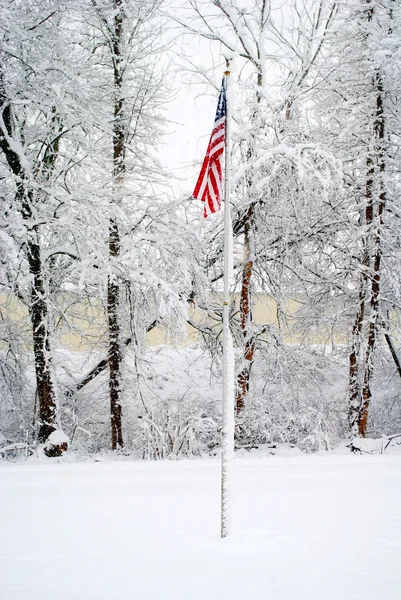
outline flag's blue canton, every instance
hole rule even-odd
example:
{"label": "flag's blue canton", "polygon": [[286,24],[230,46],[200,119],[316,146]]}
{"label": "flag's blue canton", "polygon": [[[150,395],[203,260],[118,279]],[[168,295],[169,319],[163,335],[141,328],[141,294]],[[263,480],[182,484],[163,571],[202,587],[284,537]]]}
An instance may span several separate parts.
{"label": "flag's blue canton", "polygon": [[215,121],[217,121],[226,115],[227,110],[226,93],[225,79],[223,77],[223,80],[221,90],[219,96],[216,112]]}

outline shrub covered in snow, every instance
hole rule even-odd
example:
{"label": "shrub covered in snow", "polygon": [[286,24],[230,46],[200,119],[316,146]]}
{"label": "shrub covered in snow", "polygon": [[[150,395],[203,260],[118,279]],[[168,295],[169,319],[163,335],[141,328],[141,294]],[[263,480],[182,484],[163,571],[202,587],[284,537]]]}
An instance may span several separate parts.
{"label": "shrub covered in snow", "polygon": [[[204,347],[175,348],[162,346],[155,349],[147,349],[139,358],[131,348],[124,359],[123,392],[124,450],[144,459],[177,458],[215,452],[220,444],[221,410],[221,370],[218,360],[213,361]],[[331,449],[348,435],[346,388],[347,384],[347,363],[343,347],[329,352],[324,348],[288,346],[283,350],[270,349],[258,352],[252,373],[251,385],[244,408],[237,417],[236,446],[248,448],[258,444],[286,442],[308,452]],[[90,454],[110,450],[110,414],[106,370],[77,392],[74,385],[99,361],[100,354],[89,354],[85,363],[82,355],[60,350],[55,357],[59,390],[61,426],[69,440],[69,447],[72,451]],[[21,394],[12,398],[4,382],[0,402],[2,432],[8,444],[23,444],[26,449],[34,445],[37,420],[31,368],[28,364],[19,377]],[[387,373],[383,368],[377,376],[369,430],[372,437],[395,433],[399,424],[400,394],[396,380],[385,386]]]}

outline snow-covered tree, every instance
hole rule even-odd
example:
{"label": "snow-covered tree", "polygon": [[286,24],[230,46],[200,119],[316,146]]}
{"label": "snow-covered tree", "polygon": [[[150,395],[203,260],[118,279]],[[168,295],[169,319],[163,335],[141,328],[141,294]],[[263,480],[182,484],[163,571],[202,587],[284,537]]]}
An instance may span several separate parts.
{"label": "snow-covered tree", "polygon": [[348,274],[348,284],[355,294],[348,294],[349,314],[354,313],[349,358],[349,421],[353,435],[365,436],[367,432],[369,408],[372,396],[374,358],[381,340],[386,341],[397,364],[398,359],[389,333],[391,314],[398,303],[399,289],[392,284],[397,262],[398,242],[395,233],[399,187],[397,161],[399,154],[399,86],[394,75],[394,69],[399,71],[399,38],[398,23],[393,11],[398,9],[392,1],[356,0],[342,5],[338,17],[338,29],[332,39],[330,57],[326,65],[327,81],[324,87],[325,97],[320,96],[328,124],[325,134],[344,164],[346,194],[353,223],[354,239],[350,246]]}
{"label": "snow-covered tree", "polygon": [[[1,148],[4,192],[5,229],[8,247],[8,261],[5,284],[7,290],[16,295],[28,308],[31,325],[39,414],[38,441],[46,444],[45,451],[50,455],[57,455],[67,448],[67,440],[60,431],[57,392],[52,363],[52,302],[48,274],[49,262],[55,254],[51,249],[55,238],[53,232],[64,228],[66,209],[63,199],[63,179],[74,161],[74,148],[63,143],[78,123],[71,106],[77,99],[77,83],[71,76],[75,55],[69,44],[64,19],[65,5],[61,2],[44,1],[19,4],[6,1],[2,3],[2,15],[0,64],[0,144]],[[60,256],[69,253],[62,248],[56,254]]]}
{"label": "snow-covered tree", "polygon": [[185,294],[176,288],[186,280],[187,265],[176,259],[180,245],[172,236],[176,224],[170,225],[174,209],[167,199],[168,181],[156,158],[156,146],[164,131],[162,108],[168,97],[166,84],[165,63],[161,62],[163,25],[158,12],[161,1],[112,0],[93,0],[83,8],[84,31],[87,38],[83,41],[89,54],[88,62],[93,72],[93,90],[103,99],[93,117],[100,132],[98,158],[103,184],[98,190],[107,203],[109,222],[107,293],[106,305],[109,340],[108,358],[112,440],[112,449],[123,447],[121,395],[121,370],[124,328],[132,331],[125,338],[133,341],[142,339],[148,328],[163,319],[167,322],[171,313],[179,312],[184,315],[180,307],[186,304]]}
{"label": "snow-covered tree", "polygon": [[[236,401],[237,412],[241,411],[244,405],[258,341],[262,336],[279,345],[282,332],[265,324],[255,326],[252,316],[252,290],[263,290],[277,302],[279,316],[284,313],[283,301],[290,288],[288,281],[297,268],[296,263],[307,240],[322,239],[333,220],[331,207],[322,214],[324,207],[318,197],[321,181],[326,180],[325,195],[332,194],[338,180],[337,164],[330,151],[310,139],[307,106],[313,89],[322,77],[319,68],[319,61],[325,49],[326,40],[337,12],[337,2],[323,0],[319,2],[292,2],[284,6],[280,3],[255,0],[245,5],[235,0],[220,0],[211,3],[193,0],[187,10],[189,15],[178,18],[189,31],[212,41],[227,55],[235,57],[238,80],[234,118],[234,130],[236,175],[234,233],[242,238],[244,251],[242,271],[240,275],[240,313],[239,326],[243,357],[238,369]],[[302,211],[306,206],[308,214],[303,217]],[[308,202],[313,189],[313,202]],[[278,326],[286,320],[278,318]]]}

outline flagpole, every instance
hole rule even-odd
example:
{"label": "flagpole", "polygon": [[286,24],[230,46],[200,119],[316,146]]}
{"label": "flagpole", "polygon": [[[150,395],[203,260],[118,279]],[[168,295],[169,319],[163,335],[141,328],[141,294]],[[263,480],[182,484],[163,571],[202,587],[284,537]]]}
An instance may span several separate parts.
{"label": "flagpole", "polygon": [[232,277],[232,264],[233,238],[229,196],[230,156],[231,97],[229,88],[230,84],[230,62],[227,58],[225,75],[227,111],[226,117],[225,146],[224,201],[224,283],[223,306],[223,386],[222,409],[222,441],[221,464],[221,539],[229,535],[231,526],[231,494],[232,462],[234,455],[234,359],[233,343],[229,325],[229,308],[230,302],[229,289]]}

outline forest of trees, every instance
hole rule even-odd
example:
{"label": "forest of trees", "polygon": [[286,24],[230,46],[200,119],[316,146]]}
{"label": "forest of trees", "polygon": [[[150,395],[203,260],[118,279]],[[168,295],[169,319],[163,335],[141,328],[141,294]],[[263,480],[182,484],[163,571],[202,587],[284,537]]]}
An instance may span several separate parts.
{"label": "forest of trees", "polygon": [[[266,442],[288,442],[309,450],[328,448],[343,439],[401,432],[401,5],[393,0],[139,0],[0,0],[0,195],[2,204],[0,234],[0,444],[28,449],[41,447],[47,456],[61,456],[68,448],[90,452],[125,449],[153,459],[211,451],[219,444],[220,412],[223,225],[221,213],[202,222],[202,207],[190,197],[192,182],[178,182],[158,158],[160,143],[168,146],[172,129],[167,110],[177,92],[178,78],[192,103],[195,93],[218,95],[226,57],[232,58],[235,95],[232,129],[231,198],[235,244],[235,287],[232,291],[231,326],[236,348],[236,444],[247,447]],[[252,312],[256,295],[268,298],[275,308],[275,319],[259,323]],[[156,328],[163,328],[171,341],[171,348],[149,349],[145,337]],[[199,333],[196,346],[181,347],[189,324]],[[81,336],[82,347],[73,352],[65,342],[68,333]],[[210,133],[212,114],[204,114],[205,136]]]}

